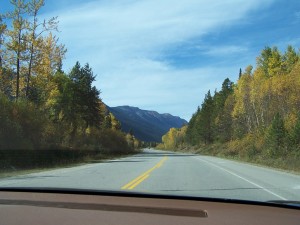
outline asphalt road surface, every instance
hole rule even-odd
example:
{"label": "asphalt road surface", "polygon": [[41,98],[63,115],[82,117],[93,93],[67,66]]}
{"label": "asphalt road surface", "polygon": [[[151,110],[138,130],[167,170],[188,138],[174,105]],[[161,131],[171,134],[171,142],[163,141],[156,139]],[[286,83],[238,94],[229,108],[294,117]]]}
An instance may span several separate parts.
{"label": "asphalt road surface", "polygon": [[26,175],[0,179],[0,187],[43,187],[91,189],[102,190],[127,191],[142,192],[160,194],[170,194],[220,198],[252,200],[259,201],[282,200],[289,200],[300,201],[300,176],[293,174],[271,169],[214,157],[153,150],[144,150],[142,153],[132,156],[109,161],[68,168],[51,170],[44,172],[34,173]]}

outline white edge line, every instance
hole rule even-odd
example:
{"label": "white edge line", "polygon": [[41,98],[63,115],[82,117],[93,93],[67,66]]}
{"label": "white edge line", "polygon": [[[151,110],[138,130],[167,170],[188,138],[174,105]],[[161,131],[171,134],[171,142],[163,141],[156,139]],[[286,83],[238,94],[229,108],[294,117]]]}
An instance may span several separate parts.
{"label": "white edge line", "polygon": [[232,172],[228,170],[214,164],[205,160],[195,157],[194,158],[196,159],[204,162],[211,165],[228,173],[245,181],[271,194],[281,199],[282,200],[287,200],[287,199],[267,189],[247,179],[238,175],[238,174]]}

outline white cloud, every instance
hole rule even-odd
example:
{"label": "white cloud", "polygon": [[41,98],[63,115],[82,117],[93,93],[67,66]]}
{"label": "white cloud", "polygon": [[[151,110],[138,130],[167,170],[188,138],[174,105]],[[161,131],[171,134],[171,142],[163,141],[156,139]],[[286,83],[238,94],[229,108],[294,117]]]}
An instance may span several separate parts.
{"label": "white cloud", "polygon": [[230,45],[228,46],[223,46],[211,47],[206,50],[208,51],[205,51],[205,54],[215,56],[221,56],[235,54],[239,53],[243,53],[247,51],[248,50],[247,48],[243,46],[238,46]]}
{"label": "white cloud", "polygon": [[[269,4],[272,0],[253,0],[249,1],[231,0],[213,0],[209,1],[201,0],[186,0],[182,1],[166,0],[136,0],[118,1],[114,0],[96,1],[82,3],[70,8],[64,8],[52,14],[59,16],[60,23],[59,27],[62,32],[59,34],[61,42],[67,45],[68,51],[66,65],[69,69],[78,60],[82,63],[89,62],[95,73],[99,75],[97,85],[102,91],[102,98],[109,105],[122,105],[127,104],[142,107],[146,107],[163,112],[167,112],[182,116],[188,119],[191,114],[201,102],[194,104],[201,100],[208,87],[217,87],[216,82],[220,83],[224,78],[216,77],[216,69],[209,68],[189,70],[179,70],[172,67],[167,62],[156,60],[162,57],[164,50],[194,38],[198,38],[212,31],[231,24],[236,23],[252,10],[262,7],[262,4]],[[243,47],[233,46],[208,49],[207,54],[232,53],[247,51]]]}
{"label": "white cloud", "polygon": [[[183,118],[188,119],[196,109],[197,106],[201,104],[205,94],[209,89],[213,92],[216,87],[221,87],[221,84],[226,77],[223,76],[230,75],[230,79],[236,80],[238,75],[238,68],[233,67],[223,68],[201,68],[190,70],[179,70],[170,68],[166,71],[165,68],[159,69],[159,65],[151,70],[136,70],[133,66],[131,70],[123,71],[122,75],[111,74],[111,78],[104,83],[99,79],[99,85],[106,90],[102,95],[104,100],[111,99],[108,103],[112,106],[125,105],[131,105],[146,109],[157,110],[162,113],[167,112],[182,116]],[[132,76],[132,74],[140,74],[137,76]]]}

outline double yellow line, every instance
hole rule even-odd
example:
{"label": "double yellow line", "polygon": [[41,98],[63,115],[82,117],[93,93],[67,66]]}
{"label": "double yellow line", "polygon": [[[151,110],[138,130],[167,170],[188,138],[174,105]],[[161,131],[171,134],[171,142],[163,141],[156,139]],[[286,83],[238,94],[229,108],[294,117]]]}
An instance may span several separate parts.
{"label": "double yellow line", "polygon": [[144,173],[139,176],[127,184],[122,187],[121,189],[126,189],[131,190],[133,189],[142,182],[149,177],[151,172],[156,169],[162,166],[165,161],[166,161],[168,157],[166,156],[164,157],[163,158],[163,159],[158,162],[155,166],[148,170]]}

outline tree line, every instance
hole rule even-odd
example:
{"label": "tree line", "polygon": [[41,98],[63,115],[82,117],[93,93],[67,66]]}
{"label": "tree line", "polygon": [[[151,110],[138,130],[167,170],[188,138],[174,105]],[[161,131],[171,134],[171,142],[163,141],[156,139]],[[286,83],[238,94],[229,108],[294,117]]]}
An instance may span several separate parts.
{"label": "tree line", "polygon": [[58,18],[42,19],[40,13],[41,9],[44,5],[44,0],[10,0],[12,10],[0,15],[0,149],[71,149],[104,150],[113,153],[127,153],[142,144],[131,135],[121,132],[121,124],[112,114],[108,112],[105,105],[100,97],[100,91],[93,84],[96,77],[88,63],[82,66],[78,61],[68,74],[63,71],[62,67],[66,52],[66,46],[60,43],[58,38],[55,34],[58,30]]}
{"label": "tree line", "polygon": [[299,53],[292,46],[288,46],[284,53],[280,52],[277,47],[265,47],[257,58],[256,68],[254,69],[252,65],[247,66],[244,71],[240,70],[239,77],[235,84],[227,78],[224,81],[220,91],[216,91],[212,94],[209,90],[207,93],[202,104],[197,109],[190,120],[188,126],[180,129],[172,129],[162,138],[163,144],[160,146],[171,149],[178,148],[184,148],[184,146],[206,146],[214,144],[220,144],[225,148],[222,148],[222,154],[248,158],[268,158],[279,159],[288,156],[299,159],[300,154],[300,68]]}

